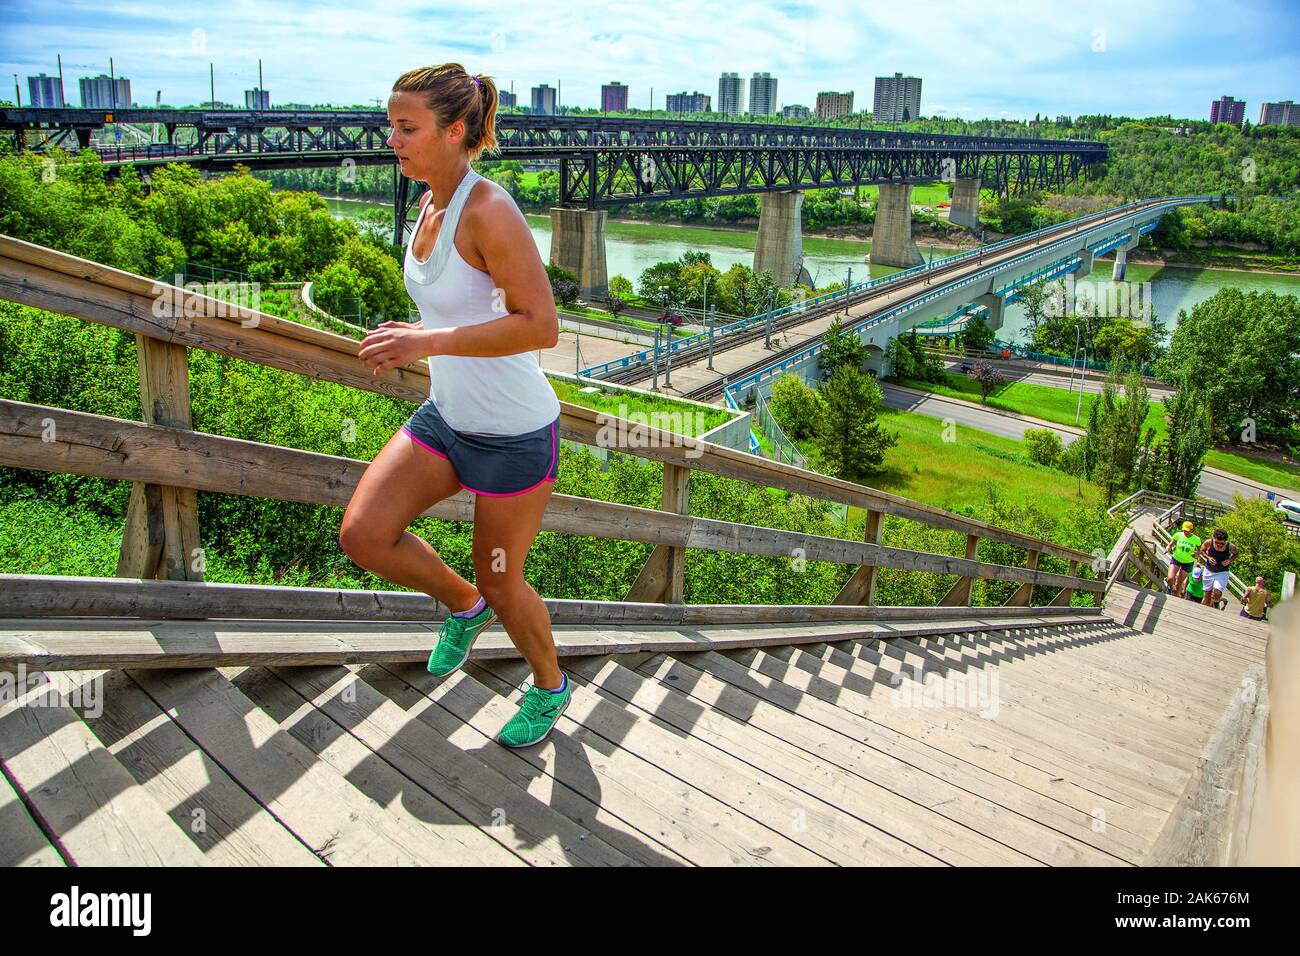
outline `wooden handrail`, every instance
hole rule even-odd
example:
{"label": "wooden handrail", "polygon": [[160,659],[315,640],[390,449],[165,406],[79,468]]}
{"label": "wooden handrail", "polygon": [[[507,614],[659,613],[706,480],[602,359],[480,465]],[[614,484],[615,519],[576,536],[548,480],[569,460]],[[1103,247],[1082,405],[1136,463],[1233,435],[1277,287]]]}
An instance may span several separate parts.
{"label": "wooden handrail", "polygon": [[[875,567],[897,567],[1020,583],[1013,600],[1023,604],[1035,585],[1100,592],[1101,582],[1036,571],[1037,556],[1043,553],[1068,560],[1073,570],[1093,559],[1088,554],[898,496],[647,425],[631,423],[584,406],[561,402],[560,437],[662,462],[675,490],[664,498],[665,512],[555,495],[542,528],[654,542],[668,573],[665,583],[647,583],[663,600],[681,600],[680,563],[683,548],[700,547],[759,554],[786,554],[798,546],[803,558],[858,563],[859,575],[835,603],[852,603],[843,596],[850,592],[872,603]],[[429,394],[428,366],[422,361],[375,376],[360,365],[356,340],[262,313],[10,237],[0,235],[0,297],[117,328],[178,348],[197,348],[418,403]],[[326,490],[303,481],[301,451],[258,445],[263,460],[280,459],[280,466],[243,474],[239,488],[213,479],[210,460],[202,469],[192,457],[201,445],[209,455],[229,453],[235,440],[173,428],[143,436],[153,426],[6,401],[3,461],[23,467],[115,477],[171,488],[250,493],[323,504],[347,504],[340,489],[356,483],[341,476],[365,468],[363,462],[317,455],[314,482],[336,482]],[[863,508],[877,521],[861,542],[730,524],[670,512],[684,509],[684,478],[692,469]],[[879,546],[880,517],[892,515],[967,534],[968,540],[985,539],[1023,548],[1029,553],[1029,567],[1019,568]],[[63,450],[42,464],[33,464],[29,416],[38,412],[77,430],[89,444]],[[158,457],[153,461],[122,459],[120,446],[96,447],[101,442],[134,442]],[[473,499],[465,492],[433,508],[462,512]]]}
{"label": "wooden handrail", "polygon": [[[356,357],[360,344],[356,340],[263,313],[245,312],[227,317],[232,308],[228,303],[0,234],[0,297],[156,338],[419,403],[424,401],[430,390],[427,364],[422,361],[377,376],[365,370]],[[1008,530],[896,495],[645,425],[628,428],[634,444],[616,448],[619,452],[872,510],[1070,560],[1091,562],[1091,555],[1023,533]],[[600,445],[600,430],[615,419],[584,406],[561,402],[561,436],[587,445]],[[160,296],[169,304],[184,295],[185,315],[173,315],[171,308],[153,309]]]}
{"label": "wooden handrail", "polygon": [[[368,462],[227,437],[0,399],[0,465],[60,473],[69,473],[328,506],[345,507]],[[804,559],[917,570],[1034,585],[1102,591],[1100,581],[832,537],[741,524],[556,493],[544,514],[541,529],[667,546],[785,557],[797,553]],[[423,514],[448,520],[472,520],[474,495],[465,489],[431,507]]]}

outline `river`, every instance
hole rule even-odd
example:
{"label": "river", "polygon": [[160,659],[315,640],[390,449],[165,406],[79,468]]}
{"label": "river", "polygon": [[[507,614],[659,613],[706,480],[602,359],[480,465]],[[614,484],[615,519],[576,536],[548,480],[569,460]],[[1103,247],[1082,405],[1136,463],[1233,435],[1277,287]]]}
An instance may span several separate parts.
{"label": "river", "polygon": [[[636,284],[642,271],[660,262],[676,259],[688,250],[709,252],[713,266],[724,272],[736,263],[752,266],[755,232],[692,226],[647,225],[610,221],[606,225],[606,255],[608,276],[623,275]],[[1300,276],[1203,268],[1192,266],[1165,266],[1130,263],[1126,278],[1136,302],[1149,296],[1156,313],[1172,332],[1180,310],[1187,310],[1226,287],[1300,295]],[[863,279],[864,259],[871,247],[868,241],[804,237],[805,265],[817,285],[845,279],[851,268],[856,282]],[[353,200],[326,199],[329,208],[337,217],[354,217],[367,208],[391,210],[391,204]],[[526,215],[543,260],[549,258],[551,223],[546,215]],[[1007,308],[1004,327],[999,333],[1000,339],[1018,341],[1025,324],[1023,309],[1014,304]],[[1099,260],[1090,281],[1109,281],[1111,261]],[[922,255],[940,257],[952,252],[920,242]],[[869,268],[873,278],[899,271],[891,267],[874,265]]]}

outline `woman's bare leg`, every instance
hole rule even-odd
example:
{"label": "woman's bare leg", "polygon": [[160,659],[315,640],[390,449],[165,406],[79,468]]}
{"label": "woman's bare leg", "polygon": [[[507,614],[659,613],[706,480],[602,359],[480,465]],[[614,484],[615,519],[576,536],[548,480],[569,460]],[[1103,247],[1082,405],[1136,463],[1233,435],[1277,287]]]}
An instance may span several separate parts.
{"label": "woman's bare leg", "polygon": [[555,483],[546,482],[531,491],[518,495],[497,498],[477,496],[475,508],[473,557],[479,591],[494,610],[515,645],[532,668],[535,685],[555,690],[562,682],[548,611],[543,600],[523,577],[525,561],[537,534]]}
{"label": "woman's bare leg", "polygon": [[399,429],[366,469],[345,512],[340,531],[339,544],[355,563],[398,585],[428,593],[453,611],[467,610],[478,601],[479,591],[450,568],[426,541],[405,529],[428,507],[462,490],[451,462],[418,445],[403,431]]}

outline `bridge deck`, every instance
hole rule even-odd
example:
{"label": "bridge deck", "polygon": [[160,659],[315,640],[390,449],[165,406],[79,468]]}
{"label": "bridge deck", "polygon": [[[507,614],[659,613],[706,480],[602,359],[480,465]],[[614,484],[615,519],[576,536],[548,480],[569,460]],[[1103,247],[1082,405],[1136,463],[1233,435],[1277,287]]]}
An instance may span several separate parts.
{"label": "bridge deck", "polygon": [[[577,691],[555,734],[538,749],[511,752],[490,738],[514,710],[509,688],[527,678],[527,667],[489,643],[463,671],[439,682],[418,663],[384,660],[365,663],[45,671],[60,700],[40,686],[0,708],[0,864],[383,864],[517,865],[1038,864],[1130,865],[1146,860],[1248,668],[1262,661],[1268,626],[1117,584],[1104,613],[983,622],[889,621],[855,632],[840,622],[781,627],[767,647],[728,647],[721,628],[676,629],[694,650],[656,641],[669,629],[640,629],[613,648],[571,648],[565,664]],[[76,634],[104,629],[88,621],[25,623],[25,641],[57,654]],[[924,679],[979,692],[974,707],[894,678],[918,666]],[[158,630],[147,622],[115,623],[126,645]],[[99,674],[104,679],[97,699],[66,694]],[[12,661],[18,629],[11,620],[4,659]],[[231,626],[254,634],[256,621]]]}

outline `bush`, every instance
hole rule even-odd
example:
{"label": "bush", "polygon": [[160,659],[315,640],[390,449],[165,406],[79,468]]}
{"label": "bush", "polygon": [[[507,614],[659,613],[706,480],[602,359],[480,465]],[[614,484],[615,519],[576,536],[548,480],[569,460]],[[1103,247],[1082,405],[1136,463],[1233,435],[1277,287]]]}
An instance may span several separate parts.
{"label": "bush", "polygon": [[1029,458],[1039,464],[1056,467],[1060,461],[1064,452],[1063,443],[1058,433],[1051,429],[1027,429],[1024,434],[1024,440]]}
{"label": "bush", "polygon": [[826,402],[818,392],[807,386],[797,375],[786,373],[781,375],[773,385],[769,405],[773,414],[791,439],[812,439],[816,437],[826,412]]}

